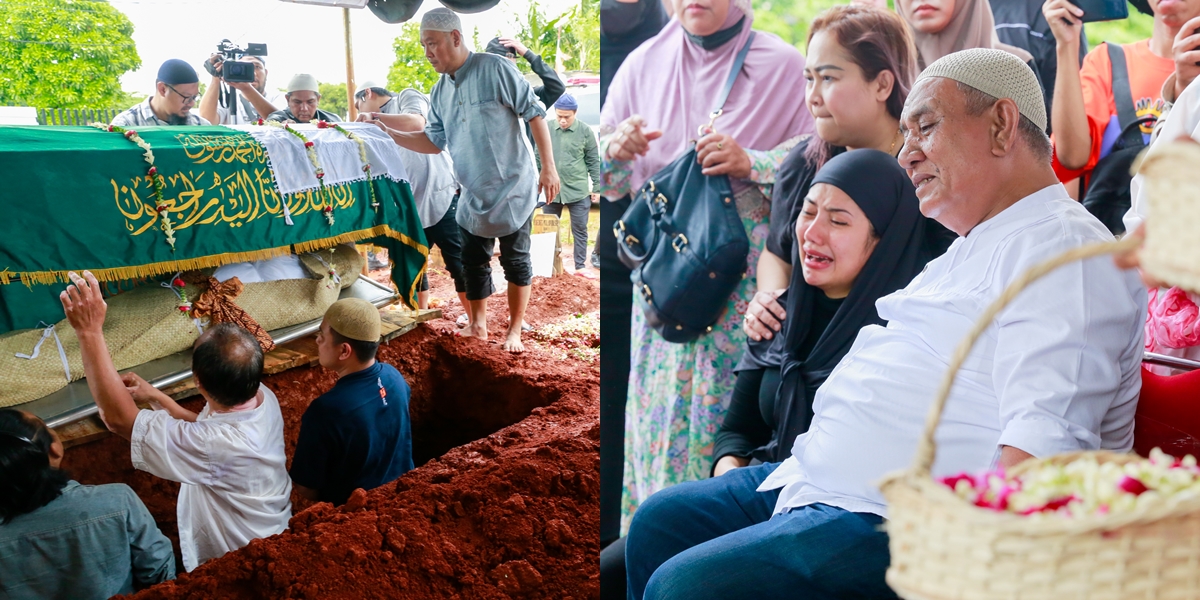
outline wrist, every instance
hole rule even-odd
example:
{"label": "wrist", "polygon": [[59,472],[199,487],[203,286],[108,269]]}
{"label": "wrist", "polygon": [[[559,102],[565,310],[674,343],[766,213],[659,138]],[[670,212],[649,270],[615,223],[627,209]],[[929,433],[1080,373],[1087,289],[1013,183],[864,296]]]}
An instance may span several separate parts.
{"label": "wrist", "polygon": [[89,343],[97,341],[103,342],[103,336],[102,329],[98,328],[88,328],[84,329],[75,329],[76,336],[81,344]]}
{"label": "wrist", "polygon": [[1058,59],[1062,60],[1064,59],[1074,61],[1078,61],[1079,47],[1080,41],[1077,37],[1076,39],[1069,41],[1056,40],[1056,54]]}

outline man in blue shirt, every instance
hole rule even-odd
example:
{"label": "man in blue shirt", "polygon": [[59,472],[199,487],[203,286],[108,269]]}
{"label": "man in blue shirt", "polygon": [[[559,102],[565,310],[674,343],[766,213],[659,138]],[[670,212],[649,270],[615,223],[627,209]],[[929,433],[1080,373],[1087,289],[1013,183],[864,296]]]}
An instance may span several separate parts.
{"label": "man in blue shirt", "polygon": [[337,373],[340,379],[331,390],[317,398],[304,413],[290,473],[294,488],[302,498],[342,505],[356,488],[369,490],[394,480],[413,468],[411,425],[408,412],[410,388],[401,374],[392,365],[375,361],[380,339],[381,325],[378,309],[365,300],[349,298],[337,301],[327,310],[317,336],[319,360],[322,366]]}
{"label": "man in blue shirt", "polygon": [[[493,293],[490,262],[498,239],[501,265],[508,283],[509,324],[504,343],[506,351],[524,352],[521,333],[531,289],[530,235],[533,213],[539,192],[544,193],[547,202],[553,201],[561,189],[544,112],[530,85],[507,60],[493,54],[471,52],[466,46],[459,17],[446,8],[428,10],[421,20],[421,41],[431,66],[442,75],[430,93],[431,109],[423,132],[398,131],[374,120],[397,144],[409,150],[430,154],[448,152],[462,188],[456,215],[460,230],[469,324],[461,335],[488,340],[486,301]],[[527,122],[541,157],[541,174],[535,168],[523,129]]]}

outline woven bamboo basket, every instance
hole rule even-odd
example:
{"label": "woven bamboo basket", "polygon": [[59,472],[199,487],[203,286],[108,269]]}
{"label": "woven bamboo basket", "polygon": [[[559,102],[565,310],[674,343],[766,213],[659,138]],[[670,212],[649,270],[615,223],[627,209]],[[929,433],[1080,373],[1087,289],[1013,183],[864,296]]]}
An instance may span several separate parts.
{"label": "woven bamboo basket", "polygon": [[[1075,261],[1134,248],[1141,240],[1130,239],[1078,248],[1034,267],[1008,287],[989,308],[956,350],[929,414],[911,469],[888,476],[881,485],[889,507],[888,531],[891,561],[886,577],[888,584],[906,600],[1185,600],[1200,600],[1200,497],[1177,497],[1127,513],[1070,518],[1022,516],[975,507],[932,478],[931,468],[936,450],[934,433],[958,371],[974,344],[998,313],[1025,287],[1056,268]],[[1015,475],[1048,463],[1066,464],[1084,457],[1093,457],[1099,462],[1125,462],[1139,459],[1133,455],[1096,451],[1065,454],[1039,460],[1028,460],[1010,471]]]}

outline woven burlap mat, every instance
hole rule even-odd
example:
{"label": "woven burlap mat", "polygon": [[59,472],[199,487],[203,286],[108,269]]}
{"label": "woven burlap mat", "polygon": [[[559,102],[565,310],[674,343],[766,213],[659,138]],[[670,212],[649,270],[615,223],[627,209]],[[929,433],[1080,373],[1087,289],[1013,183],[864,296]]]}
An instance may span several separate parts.
{"label": "woven burlap mat", "polygon": [[[199,334],[193,320],[178,309],[179,300],[171,290],[155,286],[143,286],[107,299],[108,307],[104,331],[108,347],[118,370],[129,368],[191,348]],[[265,329],[269,331],[319,318],[338,297],[341,288],[353,284],[365,263],[352,244],[336,246],[333,253],[323,252],[321,257],[338,272],[342,284],[336,285],[329,281],[326,268],[311,256],[301,256],[301,261],[316,278],[245,284],[242,294],[234,301]],[[17,358],[15,354],[30,354],[44,334],[42,329],[12,332],[0,337],[0,408],[22,404],[45,396],[66,387],[67,379],[57,347],[52,337],[43,342],[38,357],[31,360]],[[84,374],[78,339],[69,323],[65,319],[54,326],[67,356],[71,381],[81,379]],[[188,285],[185,290],[189,298],[198,298],[205,288],[201,285]]]}

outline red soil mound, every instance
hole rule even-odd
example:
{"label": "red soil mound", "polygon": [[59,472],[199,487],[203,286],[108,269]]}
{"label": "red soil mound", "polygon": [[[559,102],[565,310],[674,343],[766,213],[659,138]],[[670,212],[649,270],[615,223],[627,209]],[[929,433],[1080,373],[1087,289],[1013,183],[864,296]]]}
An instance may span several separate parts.
{"label": "red soil mound", "polygon": [[[381,347],[379,359],[396,366],[413,388],[411,407],[417,468],[394,483],[355,496],[340,509],[324,503],[311,506],[294,495],[291,529],[206,564],[179,579],[141,592],[138,598],[258,598],[262,597],[355,598],[598,598],[598,366],[574,360],[557,361],[536,350],[515,357],[495,345],[452,336],[453,324],[444,320],[431,327],[423,326]],[[68,450],[64,464],[82,483],[126,482],[141,496],[165,533],[177,543],[175,504],[179,485],[131,469],[128,442],[112,437]],[[313,398],[333,386],[335,375],[319,367],[295,369],[264,379],[279,398],[285,419],[285,440],[288,457],[293,453],[301,416]],[[577,312],[564,298],[573,297],[578,287],[595,311],[597,291],[594,282],[573,277],[534,280],[534,298],[545,285],[546,315],[556,306],[559,318]],[[489,301],[489,312],[505,313],[502,294]],[[186,406],[199,410],[198,399]]]}

